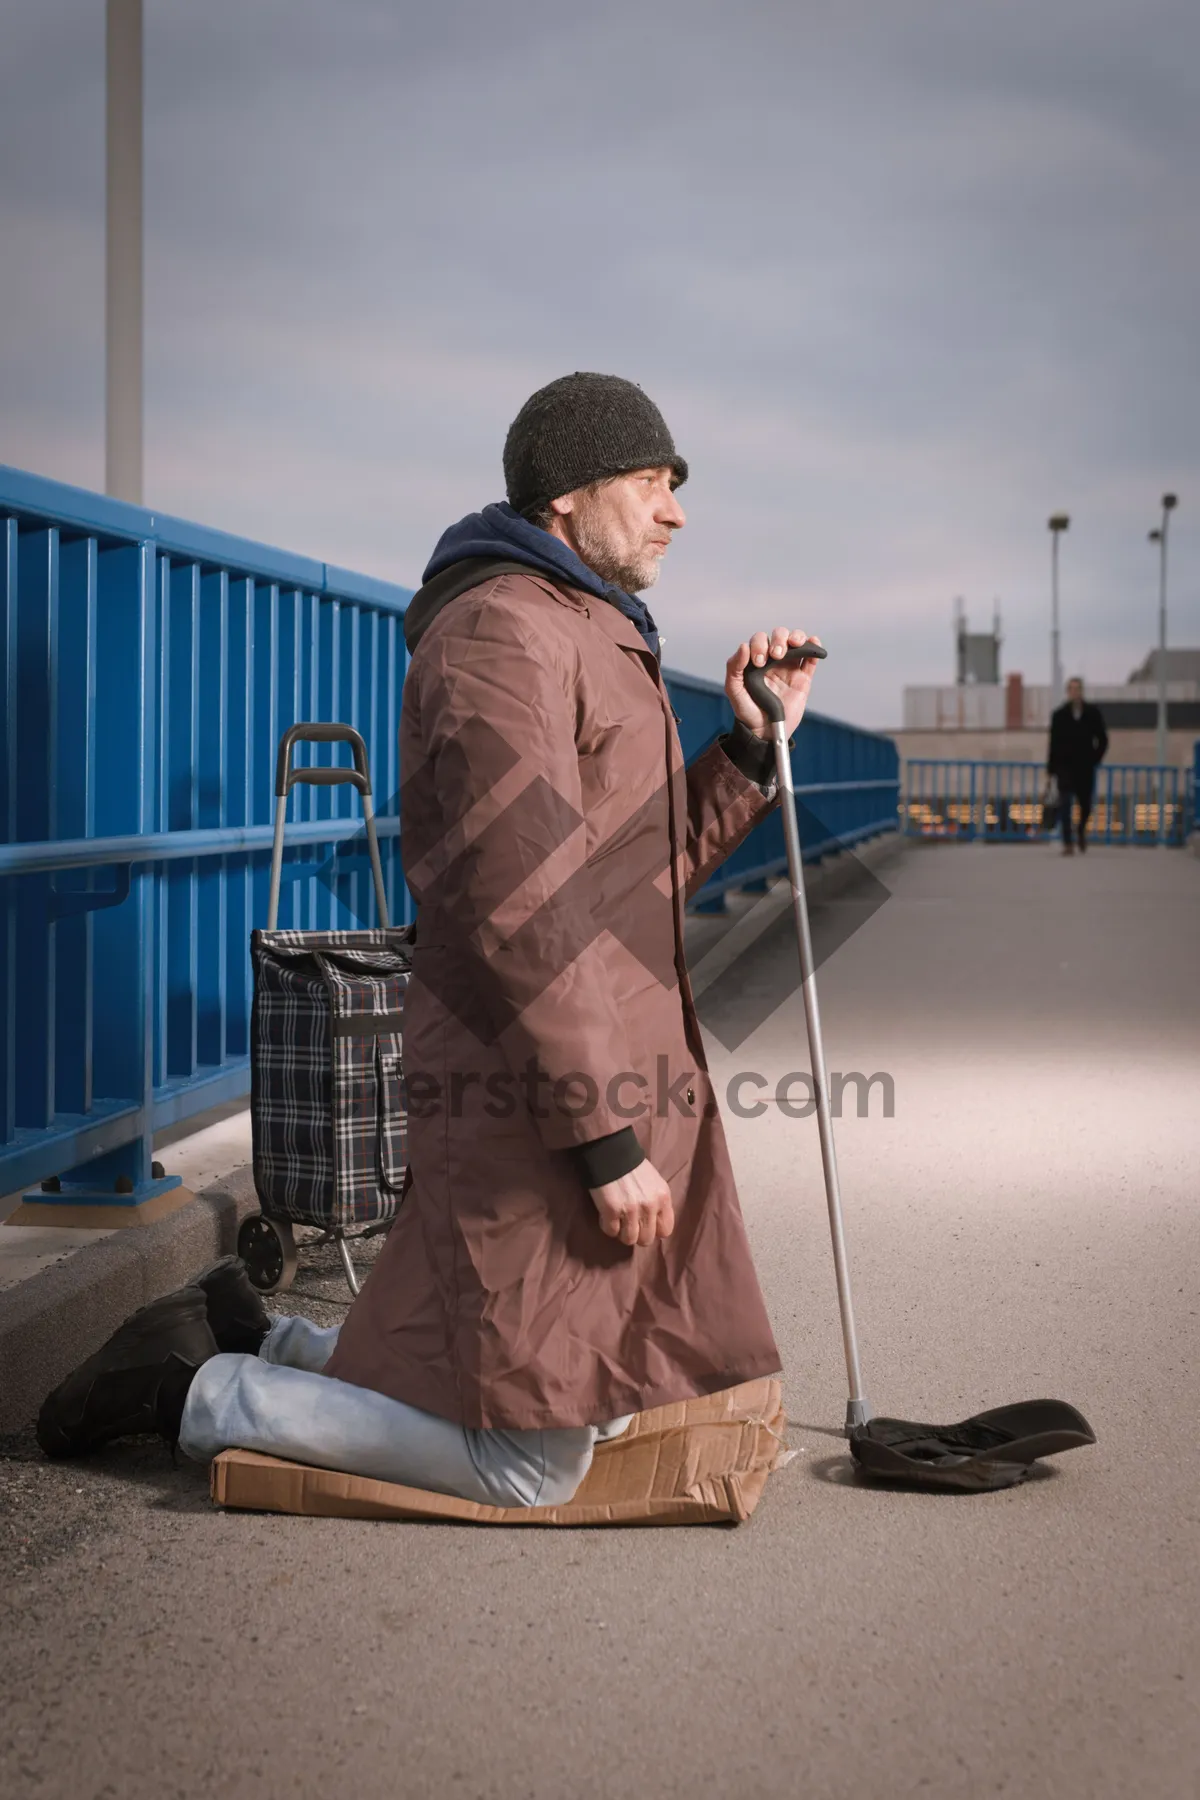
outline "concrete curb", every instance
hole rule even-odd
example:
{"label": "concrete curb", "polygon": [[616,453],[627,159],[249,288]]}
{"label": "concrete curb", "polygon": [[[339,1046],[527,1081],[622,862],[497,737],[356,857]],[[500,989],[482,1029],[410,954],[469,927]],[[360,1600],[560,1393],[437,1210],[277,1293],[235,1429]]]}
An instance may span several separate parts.
{"label": "concrete curb", "polygon": [[78,1250],[0,1294],[0,1432],[18,1431],[34,1419],[45,1395],[81,1361],[94,1352],[132,1311],[187,1281],[218,1257],[234,1251],[240,1218],[259,1209],[250,1168],[239,1169],[201,1193],[187,1207],[151,1225],[120,1231]]}
{"label": "concrete curb", "polygon": [[810,871],[806,870],[806,892],[813,903],[828,900],[852,884],[861,869],[865,868],[874,872],[910,850],[915,842],[898,829],[893,829],[821,861]]}
{"label": "concrete curb", "polygon": [[[692,991],[697,998],[791,906],[790,882],[784,875],[749,910],[729,919],[724,930],[707,934],[707,940],[689,960]],[[873,875],[906,852],[909,842],[899,831],[891,831],[860,846],[847,849],[805,870],[805,891],[810,908],[834,901],[853,888],[866,871]]]}

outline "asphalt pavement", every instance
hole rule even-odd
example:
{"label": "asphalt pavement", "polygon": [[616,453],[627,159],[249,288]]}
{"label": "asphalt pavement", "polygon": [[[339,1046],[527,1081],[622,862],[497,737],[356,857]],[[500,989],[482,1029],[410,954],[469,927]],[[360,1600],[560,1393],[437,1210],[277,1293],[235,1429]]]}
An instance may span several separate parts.
{"label": "asphalt pavement", "polygon": [[[840,1433],[845,1389],[814,1120],[785,1116],[774,1099],[780,1077],[805,1069],[803,1017],[784,942],[768,931],[706,999],[719,1089],[737,1075],[745,1117],[727,1117],[743,1206],[781,1345],[795,1459],[771,1479],[756,1517],[738,1529],[525,1532],[221,1514],[209,1506],[205,1470],[172,1462],[156,1442],[115,1446],[84,1465],[48,1465],[26,1432],[6,1441],[0,1464],[3,1694],[0,1790],[39,1798],[354,1796],[354,1800],[625,1800],[1016,1796],[1024,1800],[1194,1800],[1200,1792],[1200,1474],[1196,1206],[1200,1175],[1200,862],[1182,852],[1099,848],[1068,861],[1045,846],[943,846],[919,848],[823,909],[820,987],[832,1071],[871,1078],[863,1118],[847,1081],[838,1141],[868,1394],[878,1412],[946,1420],[1014,1399],[1055,1394],[1083,1409],[1100,1438],[1006,1493],[958,1497],[869,1488],[853,1476]],[[344,1309],[345,1287],[328,1250],[307,1256],[287,1305],[329,1322]]]}

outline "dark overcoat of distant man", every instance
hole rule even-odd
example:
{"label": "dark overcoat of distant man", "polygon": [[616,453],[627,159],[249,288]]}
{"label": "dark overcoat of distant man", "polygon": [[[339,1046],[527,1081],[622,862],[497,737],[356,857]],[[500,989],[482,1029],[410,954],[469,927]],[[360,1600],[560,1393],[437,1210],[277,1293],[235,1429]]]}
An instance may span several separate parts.
{"label": "dark overcoat of distant man", "polygon": [[[1095,771],[1107,751],[1108,737],[1103,717],[1098,707],[1085,699],[1083,681],[1077,677],[1067,681],[1067,700],[1052,713],[1047,768],[1057,784],[1064,855],[1073,855],[1076,841],[1080,852],[1087,851],[1086,833],[1093,802]],[[1073,815],[1075,803],[1079,806],[1078,831],[1073,842]]]}

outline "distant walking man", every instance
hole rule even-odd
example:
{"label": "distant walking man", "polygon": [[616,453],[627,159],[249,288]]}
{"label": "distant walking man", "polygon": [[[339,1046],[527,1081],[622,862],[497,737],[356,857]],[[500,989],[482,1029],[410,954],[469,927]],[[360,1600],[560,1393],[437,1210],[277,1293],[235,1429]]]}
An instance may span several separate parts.
{"label": "distant walking man", "polygon": [[1084,699],[1083,681],[1073,677],[1067,684],[1067,700],[1052,713],[1047,766],[1049,774],[1055,778],[1059,789],[1064,856],[1073,854],[1072,817],[1075,800],[1079,803],[1078,847],[1081,853],[1086,850],[1086,829],[1092,807],[1095,773],[1108,748],[1108,738],[1103,718],[1098,708]]}

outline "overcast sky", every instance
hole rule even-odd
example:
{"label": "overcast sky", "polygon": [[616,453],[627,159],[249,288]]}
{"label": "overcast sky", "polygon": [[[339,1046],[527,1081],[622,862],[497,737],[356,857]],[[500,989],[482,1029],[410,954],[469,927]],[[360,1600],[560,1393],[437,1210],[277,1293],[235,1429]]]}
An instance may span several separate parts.
{"label": "overcast sky", "polygon": [[[1193,0],[630,0],[436,0],[146,0],[147,504],[413,586],[444,525],[502,493],[500,446],[527,393],[574,367],[633,377],[660,403],[694,474],[682,494],[691,515],[651,599],[673,665],[714,677],[744,631],[782,621],[820,632],[832,651],[818,678],[821,709],[879,727],[898,724],[903,684],[952,680],[951,602],[960,593],[978,629],[1000,600],[1006,669],[1048,680],[1049,512],[1073,514],[1063,553],[1064,662],[1097,683],[1124,679],[1156,638],[1157,566],[1146,536],[1165,486],[1182,496],[1172,529],[1172,642],[1200,644],[1200,10]],[[103,0],[0,0],[0,461],[94,488],[103,484]]]}

